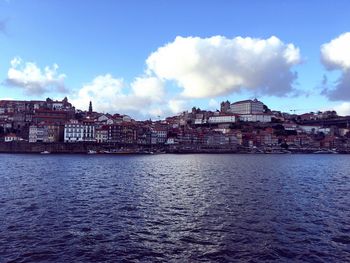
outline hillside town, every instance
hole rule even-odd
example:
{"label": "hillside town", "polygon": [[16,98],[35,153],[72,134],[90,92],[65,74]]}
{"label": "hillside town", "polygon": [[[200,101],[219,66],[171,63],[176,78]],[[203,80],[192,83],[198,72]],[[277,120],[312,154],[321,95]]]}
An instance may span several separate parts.
{"label": "hillside town", "polygon": [[66,98],[60,101],[48,98],[44,101],[28,101],[0,100],[0,152],[59,152],[122,153],[198,153],[207,152],[224,153],[228,152],[253,153],[350,153],[350,117],[338,116],[335,111],[315,112],[300,114],[292,111],[288,113],[271,110],[262,102],[256,99],[233,102],[227,101],[222,102],[219,110],[214,111],[202,110],[193,106],[192,111],[185,111],[175,116],[168,117],[163,120],[156,120],[137,121],[127,115],[94,112],[91,100],[86,111],[76,109]]}

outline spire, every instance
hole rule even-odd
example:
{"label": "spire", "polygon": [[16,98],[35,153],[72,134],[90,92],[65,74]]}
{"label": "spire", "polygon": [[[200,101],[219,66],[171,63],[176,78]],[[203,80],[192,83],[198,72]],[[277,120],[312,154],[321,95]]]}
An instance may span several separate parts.
{"label": "spire", "polygon": [[92,113],[93,109],[92,106],[92,102],[90,100],[89,107],[89,113]]}

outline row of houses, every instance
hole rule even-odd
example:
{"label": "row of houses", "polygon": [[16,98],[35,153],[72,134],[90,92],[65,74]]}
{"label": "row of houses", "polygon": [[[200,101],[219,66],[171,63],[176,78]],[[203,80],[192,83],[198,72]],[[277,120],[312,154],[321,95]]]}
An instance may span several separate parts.
{"label": "row of houses", "polygon": [[36,125],[31,125],[29,128],[29,143],[45,142],[48,143],[54,142],[77,143],[87,142],[129,144],[162,144],[166,143],[168,133],[168,129],[166,125],[156,125],[142,124],[134,122],[123,122],[112,124],[106,124],[103,122],[96,122],[92,120],[86,120],[80,121],[76,120],[72,120],[64,125],[55,125],[44,123]]}

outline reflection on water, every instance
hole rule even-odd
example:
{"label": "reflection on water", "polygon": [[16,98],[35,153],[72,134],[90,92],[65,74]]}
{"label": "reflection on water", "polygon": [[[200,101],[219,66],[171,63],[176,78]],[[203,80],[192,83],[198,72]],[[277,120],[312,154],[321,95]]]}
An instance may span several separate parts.
{"label": "reflection on water", "polygon": [[229,262],[236,261],[251,262],[272,261],[343,262],[350,261],[350,164],[348,155],[166,155],[142,156],[28,155],[2,155],[0,165],[0,261],[29,262],[37,261],[48,262],[98,261],[165,262]]}

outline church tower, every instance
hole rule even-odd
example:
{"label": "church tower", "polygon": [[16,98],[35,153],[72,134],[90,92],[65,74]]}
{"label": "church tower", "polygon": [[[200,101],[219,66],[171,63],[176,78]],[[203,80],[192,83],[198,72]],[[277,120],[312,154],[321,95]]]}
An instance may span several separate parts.
{"label": "church tower", "polygon": [[89,107],[89,113],[92,113],[93,112],[92,103],[90,100]]}

